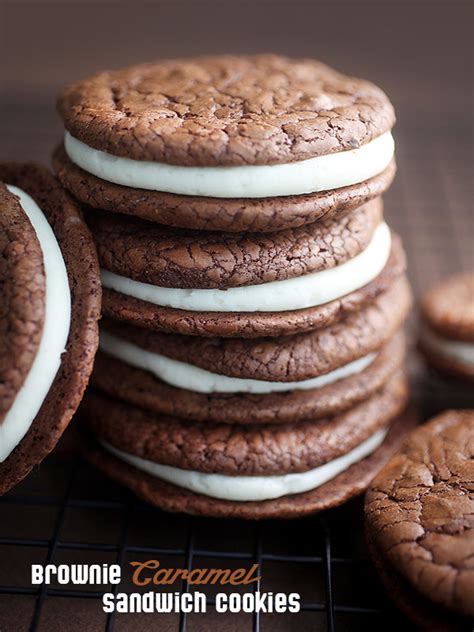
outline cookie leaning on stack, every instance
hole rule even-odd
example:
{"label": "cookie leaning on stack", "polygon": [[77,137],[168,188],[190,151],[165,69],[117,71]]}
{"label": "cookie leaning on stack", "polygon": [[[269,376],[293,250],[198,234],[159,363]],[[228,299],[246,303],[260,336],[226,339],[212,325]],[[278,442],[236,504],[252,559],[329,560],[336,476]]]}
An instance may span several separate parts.
{"label": "cookie leaning on stack", "polygon": [[363,490],[413,420],[402,414],[407,398],[402,327],[411,302],[401,242],[384,223],[380,196],[393,179],[393,110],[386,96],[371,83],[342,76],[319,62],[266,55],[250,57],[219,57],[154,63],[98,75],[68,87],[57,102],[66,127],[65,143],[54,154],[55,169],[63,183],[83,204],[98,248],[104,287],[102,345],[92,380],[96,390],[84,401],[83,413],[98,441],[89,446],[88,455],[97,465],[150,501],[169,510],[247,518],[298,516],[337,504]]}
{"label": "cookie leaning on stack", "polygon": [[0,489],[0,494],[5,493],[28,474],[55,446],[80,402],[91,372],[98,342],[98,320],[100,316],[101,293],[99,269],[93,241],[76,204],[47,170],[32,163],[0,162],[0,187]]}

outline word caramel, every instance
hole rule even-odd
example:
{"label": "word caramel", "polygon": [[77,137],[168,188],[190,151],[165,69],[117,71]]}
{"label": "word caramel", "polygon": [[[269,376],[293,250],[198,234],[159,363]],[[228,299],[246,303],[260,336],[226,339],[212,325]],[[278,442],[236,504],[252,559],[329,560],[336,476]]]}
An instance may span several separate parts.
{"label": "word caramel", "polygon": [[136,569],[132,576],[132,581],[136,586],[161,585],[169,585],[174,583],[178,580],[182,580],[186,581],[191,585],[199,585],[208,584],[212,585],[219,584],[224,585],[229,584],[234,586],[239,585],[247,585],[258,581],[262,578],[256,574],[258,570],[258,564],[253,564],[249,569],[243,568],[233,569],[214,569],[198,568],[190,570],[179,568],[162,568],[159,560],[150,560],[143,562],[133,561],[129,564]]}

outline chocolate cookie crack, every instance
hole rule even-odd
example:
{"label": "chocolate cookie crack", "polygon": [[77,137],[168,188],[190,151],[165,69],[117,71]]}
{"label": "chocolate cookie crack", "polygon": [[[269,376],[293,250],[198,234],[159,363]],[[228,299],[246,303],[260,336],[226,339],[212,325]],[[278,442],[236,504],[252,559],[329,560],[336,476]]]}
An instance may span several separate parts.
{"label": "chocolate cookie crack", "polygon": [[367,142],[391,128],[394,122],[393,109],[383,92],[368,82],[343,76],[318,62],[265,55],[248,56],[230,56],[161,62],[100,74],[75,84],[66,89],[58,101],[58,108],[72,134],[89,145],[116,155],[142,160],[154,160],[172,164],[202,166],[286,163],[353,148]]}
{"label": "chocolate cookie crack", "polygon": [[428,598],[463,615],[473,616],[472,589],[474,578],[472,563],[474,556],[474,465],[474,411],[449,411],[415,432],[404,446],[402,452],[392,460],[374,481],[366,501],[367,523],[370,535],[383,555],[407,580]]}
{"label": "chocolate cookie crack", "polygon": [[0,312],[3,316],[0,320],[0,424],[4,420],[25,380],[30,370],[40,344],[44,323],[46,284],[42,250],[34,228],[16,196],[8,190],[4,184],[0,183]]}

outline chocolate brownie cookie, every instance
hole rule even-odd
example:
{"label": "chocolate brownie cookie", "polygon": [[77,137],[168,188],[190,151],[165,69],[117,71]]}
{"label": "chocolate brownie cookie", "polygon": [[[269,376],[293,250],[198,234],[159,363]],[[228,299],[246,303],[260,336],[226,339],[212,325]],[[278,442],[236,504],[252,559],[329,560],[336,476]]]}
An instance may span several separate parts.
{"label": "chocolate brownie cookie", "polygon": [[405,344],[404,337],[400,332],[379,350],[351,363],[322,377],[297,384],[258,382],[254,380],[245,380],[240,392],[203,391],[201,382],[201,390],[192,390],[186,371],[178,375],[187,382],[183,388],[172,385],[150,372],[133,366],[102,352],[97,355],[91,381],[96,388],[114,397],[157,413],[203,422],[251,424],[266,423],[286,423],[318,418],[339,413],[369,397],[383,385],[402,365],[405,355]]}
{"label": "chocolate brownie cookie", "polygon": [[0,277],[1,281],[0,310],[2,317],[0,321],[0,425],[11,406],[17,393],[29,372],[38,350],[44,323],[45,283],[45,274],[41,247],[32,224],[22,208],[19,200],[4,184],[0,183]]}
{"label": "chocolate brownie cookie", "polygon": [[444,374],[458,377],[474,383],[474,273],[464,273],[448,279],[431,289],[423,296],[421,304],[421,321],[420,348],[428,363]]}
{"label": "chocolate brownie cookie", "polygon": [[283,280],[335,267],[354,258],[366,249],[382,219],[382,202],[379,197],[339,220],[334,219],[273,233],[224,233],[204,231],[179,230],[152,224],[143,220],[106,213],[87,212],[86,220],[94,237],[101,267],[115,274],[144,283],[169,288],[208,289],[226,289]]}
{"label": "chocolate brownie cookie", "polygon": [[369,543],[376,566],[382,570],[382,577],[394,601],[425,630],[470,630],[474,619],[474,571],[472,564],[474,547],[474,411],[453,411],[443,413],[413,432],[406,440],[399,453],[392,458],[373,481],[366,497],[366,524]]}
{"label": "chocolate brownie cookie", "polygon": [[295,421],[310,413],[311,417],[342,409],[372,393],[403,360],[403,343],[399,340],[391,348],[389,360],[386,349],[378,358],[379,351],[403,324],[411,303],[411,295],[406,281],[402,279],[373,302],[344,319],[325,328],[302,334],[257,339],[192,337],[154,332],[108,320],[104,321],[101,336],[101,353],[93,378],[94,384],[110,394],[153,410],[166,413],[174,410],[177,415],[204,420],[245,423],[276,421]]}
{"label": "chocolate brownie cookie", "polygon": [[382,194],[388,189],[394,179],[396,168],[394,160],[379,174],[362,182],[332,190],[309,194],[259,198],[238,198],[228,199],[199,196],[192,196],[138,189],[116,184],[97,177],[82,169],[72,162],[61,144],[54,152],[52,162],[57,176],[62,183],[78,200],[96,210],[103,210],[141,218],[171,227],[230,232],[253,232],[262,231],[269,233],[328,219],[337,219]]}
{"label": "chocolate brownie cookie", "polygon": [[66,129],[64,147],[55,152],[55,167],[64,184],[80,199],[98,208],[137,215],[179,227],[234,231],[256,230],[265,231],[294,227],[320,219],[324,215],[344,212],[385,191],[394,175],[392,126],[395,120],[393,109],[385,94],[370,82],[345,76],[316,61],[291,59],[272,55],[224,56],[158,62],[100,74],[67,87],[57,101]]}
{"label": "chocolate brownie cookie", "polygon": [[249,427],[224,424],[192,424],[165,417],[153,417],[139,409],[96,394],[89,394],[82,406],[83,416],[104,447],[89,445],[86,456],[113,477],[129,486],[148,501],[168,510],[227,517],[260,518],[271,517],[294,517],[314,512],[340,503],[363,489],[398,441],[401,433],[412,422],[405,416],[394,423],[387,435],[387,429],[404,405],[407,393],[405,379],[399,374],[371,398],[338,416],[305,423]]}
{"label": "chocolate brownie cookie", "polygon": [[[155,330],[188,335],[232,337],[254,337],[292,334],[326,326],[362,306],[386,290],[401,276],[405,269],[405,256],[397,235],[390,238],[386,224],[380,224],[369,246],[356,257],[331,269],[318,271],[290,279],[222,290],[216,289],[194,290],[162,287],[139,282],[102,270],[104,288],[103,311],[105,315],[120,321]],[[373,254],[377,261],[370,264]]]}
{"label": "chocolate brownie cookie", "polygon": [[98,341],[98,325],[101,293],[98,263],[92,239],[77,206],[45,169],[32,163],[0,163],[0,180],[7,184],[0,187],[0,223],[2,228],[0,238],[0,283],[2,287],[0,304],[0,493],[4,493],[20,480],[53,449],[79,403],[91,372]]}

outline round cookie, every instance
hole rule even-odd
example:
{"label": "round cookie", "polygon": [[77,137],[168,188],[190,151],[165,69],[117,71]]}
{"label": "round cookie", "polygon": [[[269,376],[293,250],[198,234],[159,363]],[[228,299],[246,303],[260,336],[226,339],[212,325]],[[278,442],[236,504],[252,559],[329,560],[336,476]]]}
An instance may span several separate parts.
{"label": "round cookie", "polygon": [[[177,443],[174,449],[164,447],[162,455],[172,462],[198,464],[201,469],[209,470],[210,462],[237,475],[242,474],[237,468],[241,467],[248,472],[292,471],[312,463],[323,463],[343,447],[330,439],[332,431],[339,427],[344,448],[355,444],[354,437],[350,438],[351,428],[359,436],[370,434],[370,430],[388,424],[403,407],[406,400],[406,383],[400,375],[377,395],[342,416],[318,422],[309,422],[303,425],[256,428],[250,432],[238,426],[208,426],[184,424],[169,420],[150,423],[150,416],[130,407],[96,395],[88,397],[83,406],[84,417],[99,435],[124,446],[127,440],[130,446],[132,427],[124,428],[127,437],[124,442],[105,420],[111,410],[128,425],[131,419],[135,432],[144,431],[143,442],[137,437],[134,448],[143,454],[162,452],[157,443],[158,435],[166,433],[165,443],[172,434]],[[177,486],[139,470],[105,450],[96,443],[88,445],[85,453],[86,457],[113,478],[125,484],[147,501],[166,510],[220,517],[237,517],[251,519],[298,517],[326,509],[341,503],[364,490],[373,476],[397,446],[404,431],[413,424],[413,416],[404,414],[394,420],[382,445],[319,486],[301,493],[292,493],[268,500],[250,501],[225,500]],[[208,451],[204,460],[198,455],[206,445]],[[289,457],[295,453],[295,462]],[[109,412],[104,415],[105,406]]]}
{"label": "round cookie", "polygon": [[472,592],[474,584],[474,572],[471,561],[474,554],[474,411],[452,411],[443,413],[414,431],[405,441],[400,451],[386,465],[373,481],[366,497],[366,527],[371,553],[391,596],[400,608],[423,628],[432,630],[471,630],[474,611]]}
{"label": "round cookie", "polygon": [[[78,406],[90,375],[98,342],[98,324],[101,296],[99,269],[93,241],[77,206],[47,170],[35,164],[1,162],[0,179],[16,194],[13,199],[2,187],[2,237],[0,241],[2,248],[1,282],[8,292],[2,294],[2,341],[0,351],[3,417],[0,421],[4,457],[0,465],[0,494],[4,493],[24,477],[53,449]],[[30,378],[35,370],[37,376],[36,360],[43,354],[42,345],[46,330],[61,333],[64,314],[55,313],[55,321],[52,327],[48,314],[62,309],[60,302],[48,306],[48,291],[54,297],[52,280],[71,292],[63,301],[71,304],[70,320],[64,330],[66,347],[58,349],[58,369],[46,394],[32,420],[28,420],[17,408],[33,402],[39,393],[31,391]],[[57,252],[59,258],[46,272],[46,262],[52,261],[52,252]],[[40,243],[45,234],[45,226],[49,240],[46,252]],[[6,228],[7,216],[14,221],[15,227]],[[45,354],[51,359],[54,350],[46,347]],[[20,438],[16,441],[15,436],[19,432],[17,424],[21,424]],[[8,350],[18,355],[14,358],[8,356]],[[4,329],[4,317],[11,325]],[[31,259],[24,257],[25,252],[31,254]],[[35,208],[27,210],[25,203]],[[19,202],[17,191],[22,192]],[[60,263],[61,254],[64,264]]]}
{"label": "round cookie", "polygon": [[296,226],[351,209],[380,194],[389,186],[394,173],[392,128],[395,121],[393,109],[384,92],[369,82],[342,75],[318,61],[269,55],[222,56],[163,61],[102,73],[68,86],[58,98],[58,109],[66,127],[65,145],[54,153],[55,169],[66,186],[82,201],[99,208],[132,214],[174,226],[229,231],[270,231]]}
{"label": "round cookie", "polygon": [[360,183],[327,191],[309,194],[260,198],[242,198],[228,199],[198,196],[191,196],[132,188],[101,179],[80,168],[71,161],[62,145],[54,151],[52,162],[56,175],[66,189],[70,191],[78,200],[94,209],[132,216],[172,227],[231,232],[274,232],[328,219],[337,219],[371,200],[380,196],[389,188],[395,176],[396,168],[394,160],[379,174]]}
{"label": "round cookie", "polygon": [[94,237],[101,267],[111,272],[141,282],[168,288],[226,289],[283,280],[338,266],[355,257],[367,248],[382,217],[382,202],[379,197],[339,220],[334,219],[269,234],[260,233],[244,234],[178,230],[157,225],[138,219],[91,211],[86,214],[86,219]]}
{"label": "round cookie", "polygon": [[343,318],[349,313],[357,310],[385,291],[403,274],[406,264],[405,255],[398,237],[393,235],[390,256],[382,272],[366,285],[335,300],[311,308],[274,312],[204,312],[164,307],[116,291],[105,287],[103,293],[103,314],[113,319],[146,328],[171,333],[200,336],[240,337],[245,338],[284,335],[304,332],[323,327]]}
{"label": "round cookie", "polygon": [[39,346],[44,322],[45,278],[42,251],[34,229],[16,196],[8,190],[4,184],[0,183],[0,277],[2,290],[0,294],[0,313],[2,317],[0,321],[0,425],[10,407],[17,393],[29,372]]}
{"label": "round cookie", "polygon": [[248,393],[204,393],[175,387],[156,377],[152,373],[136,368],[100,351],[96,358],[91,383],[95,387],[111,396],[160,414],[203,422],[251,424],[296,422],[339,413],[369,397],[383,385],[402,365],[405,355],[405,339],[399,332],[375,356],[368,366],[361,371],[317,388],[260,394]]}
{"label": "round cookie", "polygon": [[186,166],[226,166],[286,163],[353,149],[370,141],[392,128],[395,118],[392,106],[383,92],[368,81],[345,76],[317,61],[308,59],[292,59],[276,55],[222,56],[172,60],[138,65],[121,70],[101,73],[68,86],[59,97],[57,106],[67,130],[76,138],[94,148],[119,156]]}
{"label": "round cookie", "polygon": [[463,273],[447,279],[426,292],[422,299],[420,307],[421,315],[420,349],[429,363],[442,373],[458,377],[473,382],[474,378],[474,273]]}

